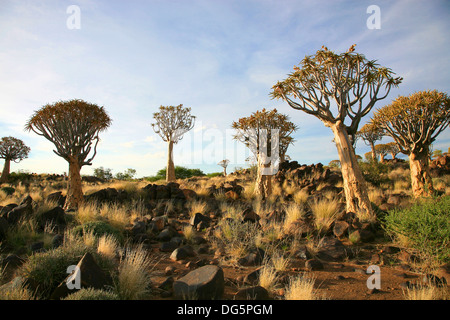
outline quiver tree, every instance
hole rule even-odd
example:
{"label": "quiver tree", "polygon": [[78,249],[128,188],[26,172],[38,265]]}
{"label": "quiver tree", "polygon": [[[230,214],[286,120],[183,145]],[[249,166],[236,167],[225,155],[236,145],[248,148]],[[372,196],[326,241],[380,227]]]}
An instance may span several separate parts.
{"label": "quiver tree", "polygon": [[354,52],[355,44],[346,52],[338,55],[324,47],[311,56],[307,56],[301,61],[299,66],[294,66],[294,72],[288,75],[287,79],[273,86],[272,97],[286,101],[292,108],[305,112],[318,118],[333,131],[342,171],[347,211],[356,213],[361,219],[374,219],[373,211],[369,200],[365,183],[352,146],[361,119],[369,113],[377,101],[386,98],[393,86],[397,86],[403,80],[398,77],[394,79],[394,73],[388,68],[379,66],[375,61],[368,60],[361,54]]}
{"label": "quiver tree", "polygon": [[377,156],[379,156],[381,164],[382,163],[384,163],[384,159],[387,154],[389,153],[389,149],[387,145],[385,144],[379,144],[375,145],[375,151]]}
{"label": "quiver tree", "polygon": [[26,146],[22,140],[16,138],[9,136],[11,137],[3,137],[0,141],[0,158],[5,160],[3,169],[2,174],[0,179],[0,183],[4,183],[8,181],[8,179],[10,172],[10,161],[17,163],[28,157],[30,149],[28,146]]}
{"label": "quiver tree", "polygon": [[435,140],[438,135],[448,127],[450,120],[450,100],[447,94],[435,90],[431,91],[423,91],[412,94],[408,97],[400,96],[390,104],[376,111],[373,116],[372,123],[383,128],[395,141],[399,147],[401,152],[409,155],[411,179],[413,193],[415,197],[428,196],[433,193],[433,188],[432,181],[429,170],[429,150],[431,145]]}
{"label": "quiver tree", "polygon": [[173,145],[182,139],[184,134],[193,128],[195,121],[195,117],[190,114],[191,108],[183,108],[182,104],[175,106],[160,106],[159,112],[152,114],[156,122],[152,124],[153,129],[164,141],[168,143],[168,155],[166,173],[166,181],[173,181],[176,179],[175,172],[175,168],[173,158]]}
{"label": "quiver tree", "polygon": [[280,113],[275,109],[271,110],[261,109],[263,110],[254,112],[251,116],[242,118],[237,121],[232,123],[232,128],[237,131],[233,138],[245,144],[252,152],[257,162],[257,177],[255,193],[263,199],[267,198],[272,192],[271,181],[272,175],[276,173],[273,168],[278,166],[285,158],[288,147],[295,141],[291,135],[299,128],[295,124],[290,121],[288,116]]}
{"label": "quiver tree", "polygon": [[363,140],[365,144],[371,147],[372,156],[372,160],[376,161],[376,157],[375,142],[382,139],[384,133],[383,132],[380,128],[375,126],[370,123],[366,123],[357,133],[357,137],[359,137]]}
{"label": "quiver tree", "polygon": [[393,158],[391,159],[395,159],[397,154],[400,152],[400,149],[396,142],[388,142],[390,143],[385,144],[387,151],[391,156]]}
{"label": "quiver tree", "polygon": [[223,160],[222,160],[217,164],[222,167],[223,167],[223,175],[226,176],[227,176],[227,174],[226,169],[230,161],[231,160],[225,159]]}
{"label": "quiver tree", "polygon": [[25,129],[44,137],[55,145],[54,153],[66,160],[69,164],[69,170],[67,196],[64,209],[77,209],[83,198],[81,179],[80,172],[82,166],[91,165],[97,151],[97,146],[100,139],[98,134],[106,129],[111,125],[111,120],[104,108],[84,101],[79,99],[57,102],[53,104],[47,104],[35,112],[26,125]]}

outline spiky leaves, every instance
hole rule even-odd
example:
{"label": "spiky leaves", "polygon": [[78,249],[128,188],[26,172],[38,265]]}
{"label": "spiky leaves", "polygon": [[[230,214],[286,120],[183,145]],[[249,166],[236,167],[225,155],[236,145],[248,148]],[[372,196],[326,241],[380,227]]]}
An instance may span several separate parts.
{"label": "spiky leaves", "polygon": [[450,99],[447,94],[436,90],[428,90],[414,93],[407,97],[401,96],[396,99],[390,104],[376,111],[371,120],[373,124],[385,130],[396,142],[401,152],[409,155],[413,192],[416,197],[430,195],[433,191],[431,178],[429,172],[428,161],[428,157],[430,145],[434,142],[438,135],[447,128],[450,122]]}
{"label": "spiky leaves", "polygon": [[281,161],[283,161],[289,146],[294,143],[293,133],[298,130],[298,126],[293,123],[289,120],[289,116],[279,113],[276,109],[270,110],[262,109],[261,111],[257,111],[248,117],[244,117],[232,123],[232,128],[236,130],[236,133],[233,138],[245,144],[254,154],[257,159],[260,149],[259,143],[260,141],[260,136],[265,129],[269,136],[271,129],[279,129],[279,154]]}
{"label": "spiky leaves", "polygon": [[191,108],[183,108],[183,104],[181,104],[177,106],[160,106],[159,112],[154,113],[153,116],[156,122],[152,124],[154,131],[166,142],[173,141],[171,142],[176,143],[181,140],[184,134],[192,129],[195,123],[195,116],[191,116]]}
{"label": "spiky leaves", "polygon": [[324,47],[311,56],[307,56],[301,61],[299,66],[294,66],[294,72],[290,74],[287,79],[273,86],[272,97],[284,99],[291,107],[315,116],[327,124],[345,120],[349,118],[351,122],[347,129],[348,135],[354,135],[357,131],[361,118],[368,114],[376,102],[387,97],[391,88],[401,83],[402,77],[395,77],[391,69],[378,65],[375,60],[367,60],[364,55],[355,52],[353,44],[347,52],[338,55]]}
{"label": "spiky leaves", "polygon": [[385,130],[395,141],[400,148],[401,152],[407,154],[427,151],[438,135],[447,128],[450,122],[450,99],[447,94],[436,90],[415,92],[409,96],[400,96],[390,104],[377,110],[372,117],[372,124]]}
{"label": "spiky leaves", "polygon": [[[66,160],[72,159],[76,159],[80,167],[86,165],[91,165],[92,161],[96,154],[96,150],[99,140],[99,133],[107,129],[110,125],[112,121],[104,109],[104,108],[84,101],[80,99],[57,102],[53,104],[48,104],[36,111],[27,123],[25,129],[28,131],[32,131],[52,142],[56,148],[55,153]],[[92,155],[88,158],[92,150]]]}

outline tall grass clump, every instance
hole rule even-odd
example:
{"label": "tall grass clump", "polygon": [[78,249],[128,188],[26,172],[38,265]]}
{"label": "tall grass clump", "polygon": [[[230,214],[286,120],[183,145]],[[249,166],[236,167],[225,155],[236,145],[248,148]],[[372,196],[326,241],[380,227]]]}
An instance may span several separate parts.
{"label": "tall grass clump", "polygon": [[315,278],[305,275],[300,276],[291,277],[285,291],[285,300],[317,300],[321,299],[314,287],[315,282]]}
{"label": "tall grass clump", "polygon": [[450,262],[450,221],[449,217],[450,207],[450,196],[446,196],[439,199],[418,200],[411,207],[403,209],[394,209],[387,214],[383,222],[383,226],[392,237],[402,245],[416,250],[432,264],[442,265]]}
{"label": "tall grass clump", "polygon": [[143,247],[140,245],[134,248],[126,248],[119,265],[117,278],[115,282],[116,291],[119,297],[124,300],[135,300],[143,298],[147,294],[149,293],[149,288],[151,283],[150,274],[150,267],[152,267],[152,259]]}
{"label": "tall grass clump", "polygon": [[320,232],[327,232],[331,226],[334,221],[338,218],[341,213],[340,208],[340,202],[337,198],[327,199],[329,198],[316,199],[310,203],[310,207],[315,219],[314,221],[316,229]]}

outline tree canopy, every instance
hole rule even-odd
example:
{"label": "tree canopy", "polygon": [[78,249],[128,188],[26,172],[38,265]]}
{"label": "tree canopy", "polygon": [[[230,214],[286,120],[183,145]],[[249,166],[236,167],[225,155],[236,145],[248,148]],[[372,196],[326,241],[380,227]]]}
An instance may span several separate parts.
{"label": "tree canopy", "polygon": [[187,132],[192,129],[195,123],[195,116],[191,115],[191,108],[184,108],[182,104],[181,104],[177,106],[160,106],[159,112],[154,113],[153,116],[156,122],[152,124],[153,130],[166,142],[170,142],[176,143],[182,139],[183,135]]}
{"label": "tree canopy", "polygon": [[30,151],[30,148],[20,139],[9,136],[10,137],[3,137],[0,141],[0,159],[11,160],[9,161],[19,162],[24,159],[27,158]]}
{"label": "tree canopy", "polygon": [[[75,158],[80,166],[87,165],[91,165],[92,161],[96,154],[96,150],[99,140],[99,133],[105,130],[110,126],[112,121],[106,112],[104,108],[91,103],[86,102],[80,99],[76,99],[68,101],[62,101],[52,104],[48,104],[36,111],[27,123],[25,127],[26,131],[32,131],[52,142],[56,146],[55,154],[67,160]],[[87,158],[91,151],[94,151],[88,160]]]}
{"label": "tree canopy", "polygon": [[440,133],[448,127],[450,120],[450,99],[447,94],[436,90],[415,92],[409,96],[400,96],[394,100],[391,104],[377,110],[372,117],[372,124],[384,129],[395,141],[400,149],[400,152],[407,154],[414,153],[428,152],[428,149]]}

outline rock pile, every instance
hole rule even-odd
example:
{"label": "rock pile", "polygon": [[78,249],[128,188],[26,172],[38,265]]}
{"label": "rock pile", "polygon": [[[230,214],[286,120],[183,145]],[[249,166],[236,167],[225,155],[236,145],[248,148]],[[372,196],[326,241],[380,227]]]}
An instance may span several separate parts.
{"label": "rock pile", "polygon": [[296,186],[300,190],[305,191],[309,194],[312,194],[316,192],[319,185],[321,186],[320,191],[332,191],[338,193],[342,192],[342,188],[334,186],[343,179],[340,172],[334,172],[327,168],[325,169],[321,163],[306,165],[301,165],[296,161],[286,161],[281,164],[277,173],[274,178],[275,183],[283,184],[286,180],[290,184]]}
{"label": "rock pile", "polygon": [[450,174],[450,154],[445,153],[434,160],[430,163],[430,169],[432,177],[440,177],[444,175]]}

